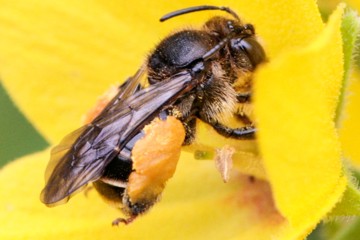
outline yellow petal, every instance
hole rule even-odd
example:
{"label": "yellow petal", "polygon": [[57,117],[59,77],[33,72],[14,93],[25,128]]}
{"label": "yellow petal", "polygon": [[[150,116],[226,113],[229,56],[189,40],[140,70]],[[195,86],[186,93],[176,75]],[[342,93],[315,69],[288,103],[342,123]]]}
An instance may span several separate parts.
{"label": "yellow petal", "polygon": [[272,58],[285,51],[298,47],[307,45],[320,33],[323,28],[323,23],[317,6],[315,1],[308,0],[304,1],[298,0],[290,1],[282,0],[280,1],[264,0],[258,1],[239,1],[236,3],[239,14],[248,20],[255,24],[256,30],[262,40],[263,38],[267,55]]}
{"label": "yellow petal", "polygon": [[44,183],[43,174],[49,153],[48,150],[18,160],[8,165],[0,171],[0,209],[2,213],[0,217],[1,230],[0,239],[136,239],[229,239],[233,238],[250,239],[268,239],[272,235],[278,236],[280,231],[287,226],[286,222],[277,212],[274,207],[269,186],[265,181],[254,181],[243,175],[237,176],[235,181],[225,185],[218,175],[211,161],[193,161],[188,154],[184,154],[181,159],[176,173],[168,183],[161,201],[152,208],[150,212],[140,217],[128,226],[112,227],[110,222],[121,215],[119,211],[110,207],[101,200],[95,190],[90,190],[87,197],[82,192],[75,196],[66,204],[52,208],[48,208],[39,201],[39,194]]}
{"label": "yellow petal", "polygon": [[357,0],[347,0],[346,2],[352,7],[359,10],[360,8],[360,2]]}
{"label": "yellow petal", "polygon": [[340,146],[333,120],[342,74],[342,43],[340,29],[342,15],[344,6],[340,6],[335,12],[324,30],[315,41],[305,48],[282,55],[260,70],[255,78],[255,113],[258,119],[259,135],[259,144],[263,158],[266,172],[271,185],[276,204],[280,212],[289,220],[290,224],[296,228],[311,230],[331,209],[340,198],[345,189],[347,183],[342,171]]}
{"label": "yellow petal", "polygon": [[[117,20],[115,16],[107,14],[94,2],[82,6],[74,2],[73,8],[69,2],[34,1],[31,3],[2,1],[0,15],[1,22],[0,33],[3,37],[0,41],[1,63],[1,74],[5,85],[12,94],[15,101],[23,112],[43,134],[46,128],[48,140],[53,140],[57,134],[61,136],[79,126],[81,116],[94,102],[96,98],[108,85],[125,79],[125,70],[135,71],[134,56],[138,57],[140,65],[141,56],[140,52],[127,44],[123,36],[117,29],[121,28],[123,34],[130,34],[131,29]],[[123,51],[133,53],[129,55],[123,55]],[[78,15],[82,10],[83,14]]]}

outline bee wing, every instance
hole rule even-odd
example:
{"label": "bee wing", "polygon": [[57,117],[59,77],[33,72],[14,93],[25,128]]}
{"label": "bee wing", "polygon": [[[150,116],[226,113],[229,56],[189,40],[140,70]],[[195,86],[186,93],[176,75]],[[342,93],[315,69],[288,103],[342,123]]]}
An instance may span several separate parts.
{"label": "bee wing", "polygon": [[164,81],[158,83],[136,92],[132,95],[118,101],[111,103],[111,107],[104,111],[91,123],[75,131],[63,139],[60,144],[53,149],[51,153],[51,158],[47,170],[49,174],[46,178],[46,185],[41,194],[41,199],[45,204],[50,205],[66,202],[75,191],[80,190],[89,182],[98,180],[102,175],[106,167],[125,145],[129,141],[165,108],[181,96],[192,89],[197,85],[197,81],[193,81],[193,79],[189,72],[184,71]]}
{"label": "bee wing", "polygon": [[[126,99],[131,96],[137,91],[142,88],[141,87],[141,81],[145,81],[144,75],[146,71],[145,65],[143,65],[135,74],[135,75],[126,80],[121,86],[120,85],[119,91],[115,97],[111,100],[99,115],[101,118],[101,115],[105,112],[110,112],[114,111],[117,107],[117,103]],[[96,117],[95,120],[93,121],[96,121]]]}

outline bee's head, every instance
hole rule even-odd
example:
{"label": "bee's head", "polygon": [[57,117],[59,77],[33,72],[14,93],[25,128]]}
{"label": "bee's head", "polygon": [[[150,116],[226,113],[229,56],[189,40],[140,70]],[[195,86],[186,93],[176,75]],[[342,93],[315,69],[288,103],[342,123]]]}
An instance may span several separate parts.
{"label": "bee's head", "polygon": [[235,65],[240,68],[253,71],[259,63],[263,62],[266,58],[265,52],[263,48],[256,38],[255,33],[255,27],[251,24],[242,24],[241,20],[235,19],[230,19],[219,16],[217,16],[208,20],[204,25],[204,29],[214,36],[220,41],[230,37],[229,42],[227,48],[230,54],[231,59],[235,61]]}

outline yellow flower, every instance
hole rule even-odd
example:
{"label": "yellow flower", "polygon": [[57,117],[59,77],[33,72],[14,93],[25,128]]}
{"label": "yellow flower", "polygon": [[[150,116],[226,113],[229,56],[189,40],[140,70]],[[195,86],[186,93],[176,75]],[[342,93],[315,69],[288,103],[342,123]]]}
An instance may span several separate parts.
{"label": "yellow flower", "polygon": [[[258,129],[258,148],[262,158],[254,154],[254,149],[244,153],[247,147],[254,147],[242,141],[205,140],[204,146],[222,147],[229,143],[237,149],[233,162],[241,174],[234,175],[229,183],[224,184],[211,161],[195,161],[190,153],[183,152],[175,175],[169,182],[163,194],[163,199],[151,211],[128,226],[111,227],[111,221],[118,217],[120,213],[103,203],[94,190],[87,195],[78,194],[65,205],[49,209],[40,203],[39,194],[43,185],[43,174],[49,155],[49,150],[27,156],[9,164],[0,171],[0,211],[0,239],[144,239],[303,239],[328,214],[341,199],[348,183],[343,171],[340,144],[333,121],[343,72],[342,42],[340,29],[343,7],[337,9],[326,25],[322,22],[315,1],[306,0],[280,1],[259,0],[255,1],[229,1],[225,4],[230,6],[244,19],[254,24],[263,42],[270,61],[256,72],[254,80],[254,106]],[[3,84],[19,108],[50,143],[55,144],[66,134],[79,126],[81,117],[110,85],[120,82],[136,71],[143,61],[146,54],[160,39],[176,28],[188,26],[188,23],[201,24],[213,13],[197,13],[161,24],[157,21],[164,13],[201,3],[191,1],[122,3],[113,1],[87,2],[33,0],[29,2],[0,1],[0,72]],[[204,138],[204,125],[199,130],[199,140]],[[221,1],[207,1],[206,4],[223,5]],[[255,181],[243,173],[256,176]]]}

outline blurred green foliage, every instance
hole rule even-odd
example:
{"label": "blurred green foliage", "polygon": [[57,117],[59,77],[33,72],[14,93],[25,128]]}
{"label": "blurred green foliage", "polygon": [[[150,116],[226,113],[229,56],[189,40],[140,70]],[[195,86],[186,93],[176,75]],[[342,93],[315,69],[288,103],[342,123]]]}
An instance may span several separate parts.
{"label": "blurred green foliage", "polygon": [[12,160],[27,154],[32,153],[45,148],[48,144],[41,135],[37,132],[16,107],[12,102],[10,98],[6,92],[3,86],[0,81],[0,167]]}

